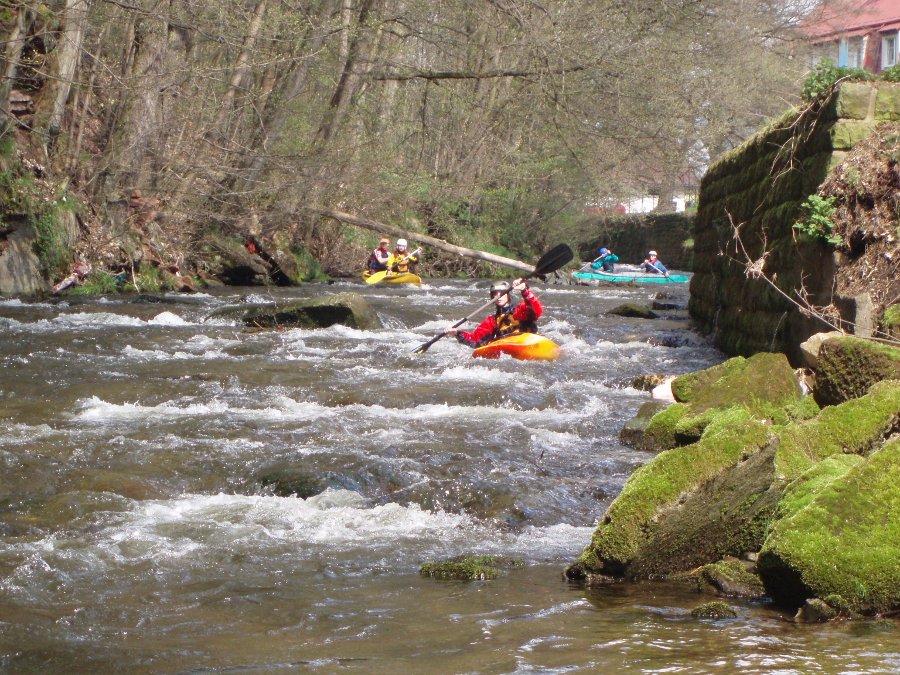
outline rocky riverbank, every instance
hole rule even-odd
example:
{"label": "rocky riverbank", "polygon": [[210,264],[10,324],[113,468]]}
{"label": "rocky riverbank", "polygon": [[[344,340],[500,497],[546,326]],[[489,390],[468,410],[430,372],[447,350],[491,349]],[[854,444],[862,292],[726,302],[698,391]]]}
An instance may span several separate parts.
{"label": "rocky riverbank", "polygon": [[800,379],[783,355],[762,353],[747,359],[736,357],[716,367],[677,378],[671,385],[676,402],[655,414],[640,433],[632,426],[623,437],[633,444],[660,452],[636,472],[599,522],[590,544],[565,573],[569,578],[595,584],[647,578],[683,579],[719,596],[770,597],[777,606],[798,610],[797,620],[822,620],[839,616],[884,615],[900,611],[900,582],[895,571],[900,551],[900,502],[895,489],[900,476],[900,379],[900,350],[850,336],[810,342],[808,358],[817,365]]}

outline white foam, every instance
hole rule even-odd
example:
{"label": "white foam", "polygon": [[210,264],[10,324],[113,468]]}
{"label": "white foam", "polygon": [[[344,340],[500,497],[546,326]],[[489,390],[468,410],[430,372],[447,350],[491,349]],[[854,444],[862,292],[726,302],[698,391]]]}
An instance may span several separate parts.
{"label": "white foam", "polygon": [[122,351],[123,356],[144,361],[190,360],[205,360],[228,359],[234,358],[229,355],[219,350],[208,350],[196,353],[181,351],[168,352],[163,350],[140,350],[127,345]]}
{"label": "white foam", "polygon": [[191,323],[186,321],[179,316],[171,312],[166,311],[159,314],[147,323],[151,325],[170,326],[181,326],[194,325]]}
{"label": "white foam", "polygon": [[153,406],[145,406],[134,403],[111,404],[94,396],[79,402],[81,409],[75,416],[76,419],[88,421],[109,421],[153,418],[162,420],[190,416],[251,418],[256,421],[308,421],[336,415],[336,410],[315,403],[299,402],[287,397],[276,397],[270,402],[275,407],[259,408],[241,408],[230,406],[224,402],[215,400],[208,403],[192,404],[181,406],[168,402]]}
{"label": "white foam", "polygon": [[448,380],[462,382],[472,382],[498,384],[537,384],[538,380],[518,372],[509,372],[493,368],[478,365],[474,366],[454,366],[444,369],[438,373],[426,377],[442,381]]}

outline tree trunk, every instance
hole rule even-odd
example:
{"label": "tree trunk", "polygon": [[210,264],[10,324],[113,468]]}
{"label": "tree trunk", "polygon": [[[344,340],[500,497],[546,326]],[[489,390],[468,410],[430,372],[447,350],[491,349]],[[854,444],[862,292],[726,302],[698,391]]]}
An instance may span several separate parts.
{"label": "tree trunk", "polygon": [[66,0],[64,27],[61,52],[58,62],[58,78],[55,83],[56,89],[52,108],[47,126],[48,139],[47,144],[48,154],[52,155],[55,149],[57,137],[60,133],[66,104],[71,87],[76,68],[80,59],[85,30],[87,25],[88,13],[90,6],[90,0]]}
{"label": "tree trunk", "polygon": [[20,5],[15,9],[15,20],[6,43],[6,48],[4,56],[5,66],[3,72],[3,78],[0,82],[0,118],[0,134],[13,124],[13,117],[9,107],[9,99],[16,73],[20,63],[20,59],[32,10],[30,6]]}
{"label": "tree trunk", "polygon": [[396,227],[331,209],[323,208],[307,207],[311,212],[349,224],[385,234],[394,237],[403,238],[425,244],[452,254],[477,259],[510,267],[525,272],[533,272],[536,267],[516,260],[477,250],[453,245],[443,240],[419,233],[406,231]]}

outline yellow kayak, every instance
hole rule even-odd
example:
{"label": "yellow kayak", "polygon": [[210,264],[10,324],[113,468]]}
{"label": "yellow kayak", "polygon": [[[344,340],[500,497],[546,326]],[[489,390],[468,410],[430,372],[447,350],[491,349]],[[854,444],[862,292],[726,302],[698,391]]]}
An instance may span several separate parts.
{"label": "yellow kayak", "polygon": [[503,354],[507,354],[519,360],[555,360],[559,355],[559,347],[549,339],[534,333],[524,333],[499,339],[481,347],[476,348],[473,352],[473,358],[498,358]]}
{"label": "yellow kayak", "polygon": [[397,273],[379,272],[373,273],[366,271],[361,275],[367,284],[383,283],[398,284],[410,284],[421,285],[421,278],[417,275],[409,272],[405,273]]}

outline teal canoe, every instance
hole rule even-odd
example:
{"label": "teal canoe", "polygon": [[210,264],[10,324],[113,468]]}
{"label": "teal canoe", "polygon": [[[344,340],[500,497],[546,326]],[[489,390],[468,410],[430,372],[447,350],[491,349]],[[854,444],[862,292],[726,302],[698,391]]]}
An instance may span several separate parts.
{"label": "teal canoe", "polygon": [[648,273],[637,271],[605,272],[601,270],[593,270],[589,271],[577,272],[572,275],[575,279],[587,280],[591,280],[620,283],[637,284],[654,283],[659,284],[686,283],[690,280],[689,276],[682,275],[670,272],[668,275]]}

